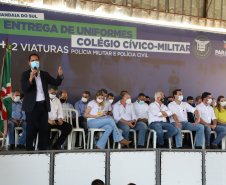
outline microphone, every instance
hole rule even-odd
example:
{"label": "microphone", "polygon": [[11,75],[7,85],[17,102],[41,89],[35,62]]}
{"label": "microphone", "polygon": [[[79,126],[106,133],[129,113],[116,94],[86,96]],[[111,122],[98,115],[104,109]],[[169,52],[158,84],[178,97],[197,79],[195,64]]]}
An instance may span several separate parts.
{"label": "microphone", "polygon": [[[35,74],[36,78],[37,76],[37,71]],[[38,70],[36,69],[38,68],[34,67],[35,70]]]}

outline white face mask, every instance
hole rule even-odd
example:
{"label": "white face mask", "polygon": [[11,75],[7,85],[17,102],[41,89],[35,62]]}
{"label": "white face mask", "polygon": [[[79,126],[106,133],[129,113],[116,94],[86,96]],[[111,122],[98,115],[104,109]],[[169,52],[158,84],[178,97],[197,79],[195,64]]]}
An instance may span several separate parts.
{"label": "white face mask", "polygon": [[114,100],[112,99],[111,100],[107,100],[112,104]]}
{"label": "white face mask", "polygon": [[212,102],[212,99],[208,99],[207,102],[209,104],[213,103]]}
{"label": "white face mask", "polygon": [[96,101],[99,103],[102,103],[103,101],[103,99],[99,99],[99,97]]}
{"label": "white face mask", "polygon": [[83,97],[81,98],[82,102],[86,103],[88,100],[89,99]]}
{"label": "white face mask", "polygon": [[178,96],[178,101],[182,101],[183,99],[183,95],[179,95],[181,96]]}
{"label": "white face mask", "polygon": [[49,96],[52,100],[53,99],[57,96],[54,94],[49,94]]}
{"label": "white face mask", "polygon": [[15,96],[14,101],[15,102],[19,102],[20,100],[20,96]]}
{"label": "white face mask", "polygon": [[130,98],[126,100],[126,104],[131,104],[131,98]]}
{"label": "white face mask", "polygon": [[222,107],[223,106],[226,106],[226,101],[220,103]]}

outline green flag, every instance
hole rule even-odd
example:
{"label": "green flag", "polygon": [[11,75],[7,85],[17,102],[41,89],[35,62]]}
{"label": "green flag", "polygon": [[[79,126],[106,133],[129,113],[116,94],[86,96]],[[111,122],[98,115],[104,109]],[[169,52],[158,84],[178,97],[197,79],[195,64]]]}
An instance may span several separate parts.
{"label": "green flag", "polygon": [[[12,118],[11,117],[12,111],[12,107],[11,88],[11,51],[12,45],[8,44],[8,46],[6,43],[6,45],[3,62],[2,66],[1,77],[1,89],[0,108],[0,116],[1,114],[0,121],[0,132],[4,133],[8,133],[8,119]],[[7,126],[6,129],[4,123],[7,122]]]}

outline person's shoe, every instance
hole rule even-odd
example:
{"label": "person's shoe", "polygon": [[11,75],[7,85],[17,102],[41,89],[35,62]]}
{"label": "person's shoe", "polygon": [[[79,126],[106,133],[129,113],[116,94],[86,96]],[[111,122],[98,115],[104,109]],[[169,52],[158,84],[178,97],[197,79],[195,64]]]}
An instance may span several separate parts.
{"label": "person's shoe", "polygon": [[9,150],[14,150],[15,148],[15,144],[10,144]]}
{"label": "person's shoe", "polygon": [[129,146],[125,145],[121,147],[124,149],[127,149],[128,147]]}
{"label": "person's shoe", "polygon": [[56,150],[60,150],[62,148],[58,145],[54,144],[52,147],[52,149]]}
{"label": "person's shoe", "polygon": [[25,149],[27,148],[23,145],[19,145],[18,143],[17,148],[21,149]]}
{"label": "person's shoe", "polygon": [[97,149],[102,149],[97,146],[96,147],[96,148]]}
{"label": "person's shoe", "polygon": [[218,149],[217,145],[212,145],[211,143],[210,148],[213,149]]}
{"label": "person's shoe", "polygon": [[182,149],[182,147],[176,147],[176,149]]}
{"label": "person's shoe", "polygon": [[137,148],[145,148],[145,147],[141,145],[137,145]]}
{"label": "person's shoe", "polygon": [[202,149],[202,146],[195,146],[195,149]]}
{"label": "person's shoe", "polygon": [[209,149],[210,149],[210,145],[208,145],[204,148]]}
{"label": "person's shoe", "polygon": [[119,142],[121,145],[122,146],[130,144],[132,141],[129,141],[125,139],[123,139],[120,141]]}

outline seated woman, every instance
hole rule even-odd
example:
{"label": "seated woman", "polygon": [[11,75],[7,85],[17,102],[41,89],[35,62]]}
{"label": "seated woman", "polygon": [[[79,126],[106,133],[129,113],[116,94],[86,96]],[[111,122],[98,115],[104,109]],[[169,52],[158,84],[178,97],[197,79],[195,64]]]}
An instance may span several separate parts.
{"label": "seated woman", "polygon": [[96,94],[94,100],[90,101],[87,106],[87,108],[84,115],[87,119],[88,127],[91,128],[98,128],[105,129],[105,131],[101,137],[99,139],[96,145],[96,148],[99,149],[104,149],[108,139],[108,138],[112,131],[113,133],[113,138],[115,142],[119,142],[122,146],[127,145],[132,142],[127,140],[123,138],[116,125],[112,117],[108,116],[106,116],[104,111],[103,111],[105,107],[105,100],[103,91],[99,90]]}
{"label": "seated woman", "polygon": [[226,101],[224,97],[225,96],[219,96],[217,100],[217,105],[214,109],[215,115],[217,119],[218,125],[221,125],[226,126]]}

